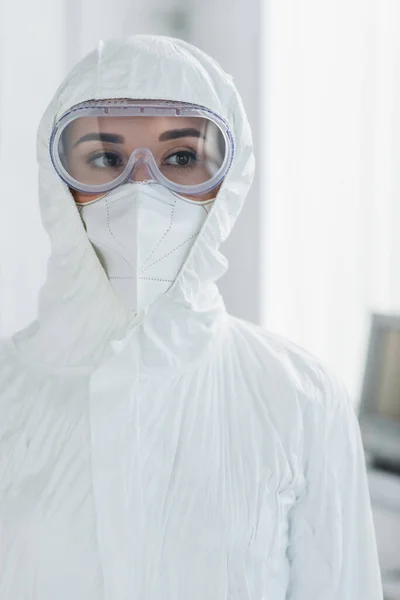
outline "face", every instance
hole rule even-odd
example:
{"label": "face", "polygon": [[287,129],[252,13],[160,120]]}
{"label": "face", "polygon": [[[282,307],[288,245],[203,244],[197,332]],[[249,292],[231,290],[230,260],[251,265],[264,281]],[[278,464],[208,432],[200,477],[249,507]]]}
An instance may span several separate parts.
{"label": "face", "polygon": [[[77,119],[70,124],[64,140],[69,172],[78,180],[95,183],[110,181],[110,171],[115,178],[121,173],[132,152],[137,148],[149,148],[160,171],[172,181],[183,184],[189,182],[199,183],[207,179],[203,159],[206,153],[206,145],[203,137],[207,121],[198,117],[149,117],[88,117]],[[139,164],[133,171],[131,179],[135,181],[144,181],[152,177],[145,164]],[[69,188],[76,202],[85,203],[104,195],[104,192],[97,194],[88,194]],[[181,194],[189,199],[201,201],[214,198],[221,187],[221,182],[217,187],[202,195]],[[104,134],[100,140],[97,134],[97,139],[81,140],[86,135],[100,133]],[[179,121],[179,130],[176,129]]]}

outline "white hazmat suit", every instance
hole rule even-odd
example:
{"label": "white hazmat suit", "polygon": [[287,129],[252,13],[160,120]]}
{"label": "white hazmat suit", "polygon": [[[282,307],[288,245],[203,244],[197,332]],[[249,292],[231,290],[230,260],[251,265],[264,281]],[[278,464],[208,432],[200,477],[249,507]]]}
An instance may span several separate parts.
{"label": "white hazmat suit", "polygon": [[[228,314],[216,283],[228,267],[219,247],[231,232],[252,182],[254,167],[251,134],[243,106],[231,77],[212,59],[185,41],[161,36],[140,35],[102,42],[72,70],[58,89],[40,123],[37,140],[40,198],[43,222],[52,244],[47,280],[41,291],[37,321],[0,344],[0,600],[382,600],[381,584],[362,444],[356,414],[345,388],[324,363],[286,339]],[[95,98],[167,99],[202,105],[227,119],[235,135],[236,150],[233,164],[199,233],[171,287],[135,316],[116,294],[93,249],[71,192],[55,171],[49,157],[49,139],[55,119],[76,103]]]}

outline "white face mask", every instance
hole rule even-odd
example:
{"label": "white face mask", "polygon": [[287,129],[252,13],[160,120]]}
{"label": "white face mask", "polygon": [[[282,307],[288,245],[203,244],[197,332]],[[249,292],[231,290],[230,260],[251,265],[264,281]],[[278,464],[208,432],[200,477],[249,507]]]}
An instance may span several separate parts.
{"label": "white face mask", "polygon": [[130,309],[136,313],[141,310],[169,288],[177,276],[200,230],[215,199],[204,201],[190,200],[172,192],[160,184],[129,183],[123,185],[88,203],[77,203],[78,209],[86,228],[88,237],[107,275],[114,290]]}

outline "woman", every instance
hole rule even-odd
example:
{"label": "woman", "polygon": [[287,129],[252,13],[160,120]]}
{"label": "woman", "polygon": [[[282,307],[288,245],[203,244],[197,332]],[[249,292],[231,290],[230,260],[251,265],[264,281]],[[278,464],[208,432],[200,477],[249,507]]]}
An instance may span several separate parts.
{"label": "woman", "polygon": [[43,222],[53,244],[47,280],[41,291],[38,319],[0,347],[0,600],[184,600],[338,600],[380,600],[382,593],[362,444],[357,419],[346,390],[324,363],[290,341],[228,314],[216,283],[228,266],[219,248],[232,229],[250,187],[254,169],[251,133],[243,105],[230,76],[212,59],[188,43],[173,38],[143,35],[103,42],[71,70],[44,114],[38,133],[40,199]]}

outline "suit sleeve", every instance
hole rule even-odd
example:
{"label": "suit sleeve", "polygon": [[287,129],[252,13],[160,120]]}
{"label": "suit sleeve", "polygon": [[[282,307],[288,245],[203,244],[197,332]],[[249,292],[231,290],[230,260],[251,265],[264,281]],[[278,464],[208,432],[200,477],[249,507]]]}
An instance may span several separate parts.
{"label": "suit sleeve", "polygon": [[304,486],[289,514],[287,555],[289,563],[289,582],[286,600],[383,600],[382,585],[370,499],[365,458],[358,419],[353,405],[346,389],[336,377],[324,370],[318,374],[319,383],[315,386],[303,414],[303,464]]}

